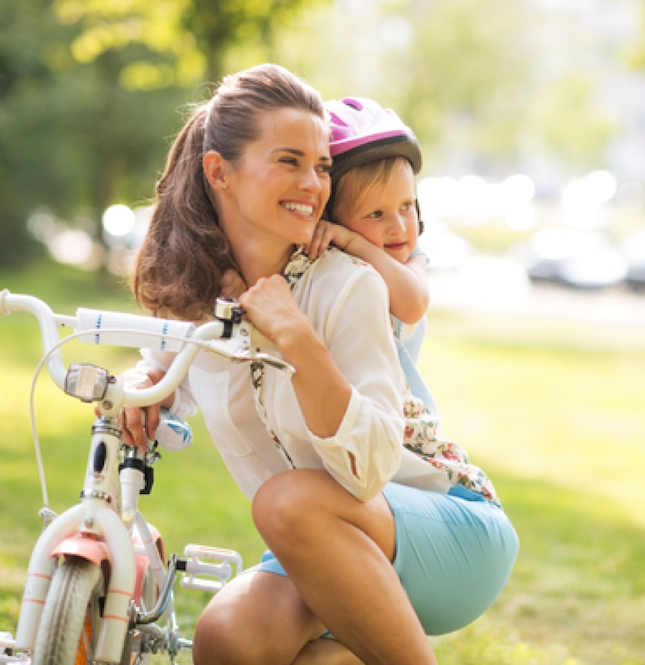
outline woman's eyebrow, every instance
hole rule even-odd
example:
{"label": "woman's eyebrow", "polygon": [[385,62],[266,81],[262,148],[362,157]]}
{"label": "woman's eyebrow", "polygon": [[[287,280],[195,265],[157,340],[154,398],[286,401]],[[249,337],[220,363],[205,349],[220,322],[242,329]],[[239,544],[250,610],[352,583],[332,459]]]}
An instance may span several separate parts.
{"label": "woman's eyebrow", "polygon": [[[298,149],[285,147],[276,147],[270,151],[270,155],[279,152],[286,152],[294,155],[295,156],[302,157],[306,156],[304,152]],[[318,158],[322,161],[331,163],[331,157],[327,155],[322,155]]]}

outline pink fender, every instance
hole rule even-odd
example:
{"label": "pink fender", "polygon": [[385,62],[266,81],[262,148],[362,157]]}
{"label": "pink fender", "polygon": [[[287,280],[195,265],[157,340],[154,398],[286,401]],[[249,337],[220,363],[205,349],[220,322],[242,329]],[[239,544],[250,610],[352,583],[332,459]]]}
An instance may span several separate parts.
{"label": "pink fender", "polygon": [[51,557],[62,555],[67,556],[77,556],[91,561],[100,568],[103,561],[110,563],[111,561],[108,547],[105,541],[94,538],[81,535],[77,535],[63,539],[52,551]]}

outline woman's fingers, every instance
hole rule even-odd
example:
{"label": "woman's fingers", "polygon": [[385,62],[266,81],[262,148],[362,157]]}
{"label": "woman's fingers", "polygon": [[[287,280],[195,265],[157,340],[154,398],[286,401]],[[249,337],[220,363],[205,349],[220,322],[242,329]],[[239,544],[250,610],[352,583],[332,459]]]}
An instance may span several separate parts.
{"label": "woman's fingers", "polygon": [[[134,407],[126,407],[120,416],[123,430],[123,440],[126,445],[135,445],[145,453],[148,449],[148,441],[154,441],[160,421],[161,404],[155,404],[144,408]],[[157,384],[166,374],[161,370],[149,369],[145,380],[132,387],[137,388],[147,388]]]}
{"label": "woman's fingers", "polygon": [[283,334],[292,335],[299,327],[311,325],[307,318],[300,309],[293,296],[286,281],[282,275],[274,275],[268,278],[262,278],[240,298],[240,303],[247,312],[248,317],[256,328],[265,336],[280,347]]}
{"label": "woman's fingers", "polygon": [[148,451],[148,438],[142,422],[142,409],[135,407],[125,407],[123,414],[123,441],[128,445],[135,445],[143,452]]}

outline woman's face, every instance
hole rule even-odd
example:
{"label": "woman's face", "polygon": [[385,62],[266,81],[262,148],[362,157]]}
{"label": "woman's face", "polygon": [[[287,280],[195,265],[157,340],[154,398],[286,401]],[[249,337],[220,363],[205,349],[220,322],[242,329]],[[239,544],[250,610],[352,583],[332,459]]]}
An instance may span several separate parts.
{"label": "woman's face", "polygon": [[227,187],[221,200],[227,235],[232,231],[258,241],[263,240],[280,245],[304,244],[308,242],[329,198],[331,161],[328,144],[328,131],[323,119],[307,111],[287,108],[263,113],[258,118],[259,138],[246,146],[240,160],[226,175]]}
{"label": "woman's face", "polygon": [[406,263],[416,245],[418,236],[418,221],[415,203],[415,189],[413,172],[408,162],[399,159],[389,183],[372,187],[356,209],[352,210],[351,202],[339,200],[336,211],[336,221],[351,230],[358,233],[401,263]]}

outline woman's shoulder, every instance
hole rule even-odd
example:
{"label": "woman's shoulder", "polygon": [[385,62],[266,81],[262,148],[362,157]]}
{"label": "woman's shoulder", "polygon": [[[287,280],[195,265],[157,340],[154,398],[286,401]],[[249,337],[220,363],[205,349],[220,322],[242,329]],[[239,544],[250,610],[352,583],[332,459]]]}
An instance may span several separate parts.
{"label": "woman's shoulder", "polygon": [[379,276],[375,269],[369,263],[333,247],[326,250],[322,256],[316,262],[316,273],[323,274],[337,275],[341,279],[346,279],[350,276],[358,277],[366,273]]}
{"label": "woman's shoulder", "polygon": [[337,249],[333,248],[328,250],[310,266],[294,289],[293,293],[300,305],[315,322],[324,320],[328,323],[335,320],[337,315],[347,307],[355,310],[368,303],[374,310],[379,310],[379,301],[384,311],[388,309],[388,300],[387,287],[378,272],[370,265]]}

